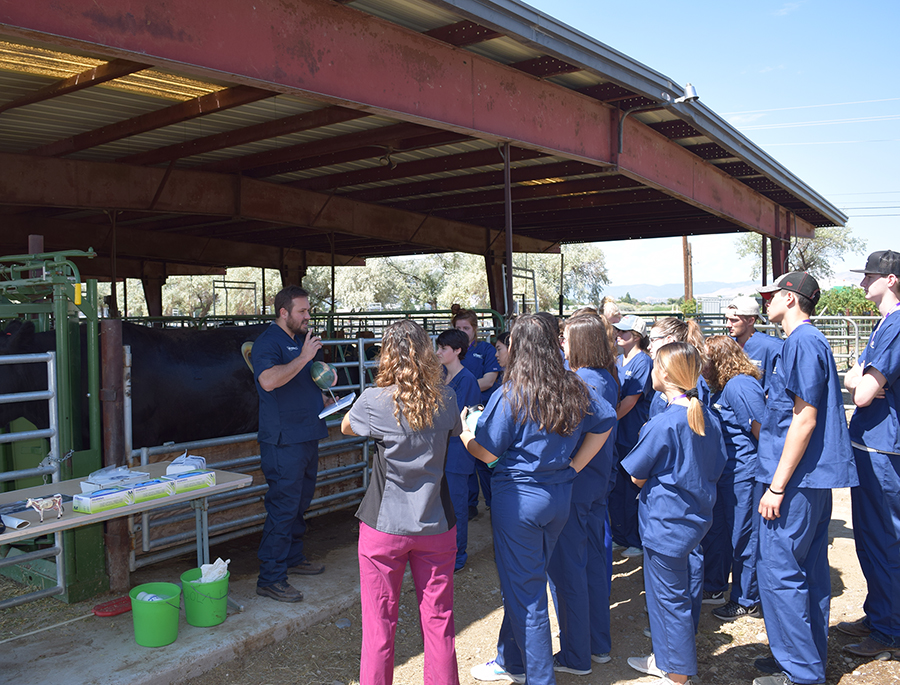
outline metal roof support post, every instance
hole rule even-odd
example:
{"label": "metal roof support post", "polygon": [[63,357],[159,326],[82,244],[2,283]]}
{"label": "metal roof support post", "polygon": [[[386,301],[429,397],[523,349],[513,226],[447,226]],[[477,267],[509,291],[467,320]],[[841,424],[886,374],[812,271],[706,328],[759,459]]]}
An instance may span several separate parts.
{"label": "metal roof support post", "polygon": [[761,282],[762,286],[767,286],[768,266],[768,239],[764,234],[761,238],[761,261],[762,267]]}
{"label": "metal roof support post", "polygon": [[502,153],[504,165],[505,221],[505,233],[506,295],[504,315],[508,318],[513,313],[513,259],[511,186],[510,151],[510,146],[507,142],[503,144]]}

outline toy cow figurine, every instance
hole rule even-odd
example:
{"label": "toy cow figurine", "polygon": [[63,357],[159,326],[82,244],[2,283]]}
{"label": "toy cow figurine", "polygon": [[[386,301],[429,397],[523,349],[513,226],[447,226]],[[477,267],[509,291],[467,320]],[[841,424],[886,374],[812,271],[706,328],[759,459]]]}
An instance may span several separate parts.
{"label": "toy cow figurine", "polygon": [[40,514],[40,522],[43,523],[44,519],[44,512],[54,509],[58,511],[57,519],[61,518],[63,513],[62,494],[57,494],[51,497],[33,499],[31,498],[27,499],[26,505],[32,508]]}

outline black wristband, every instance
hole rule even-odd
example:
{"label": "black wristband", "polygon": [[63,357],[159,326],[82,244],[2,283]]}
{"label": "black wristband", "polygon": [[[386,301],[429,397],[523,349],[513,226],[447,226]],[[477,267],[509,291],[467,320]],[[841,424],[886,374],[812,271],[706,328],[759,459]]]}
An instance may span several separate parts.
{"label": "black wristband", "polygon": [[780,496],[785,494],[784,490],[779,492],[772,489],[770,485],[766,488],[773,494],[778,495]]}

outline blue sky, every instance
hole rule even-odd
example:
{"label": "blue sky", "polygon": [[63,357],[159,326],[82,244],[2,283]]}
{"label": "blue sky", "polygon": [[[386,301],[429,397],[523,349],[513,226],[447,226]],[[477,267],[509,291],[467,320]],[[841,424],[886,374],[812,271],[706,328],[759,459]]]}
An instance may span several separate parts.
{"label": "blue sky", "polygon": [[[575,0],[528,0],[532,6],[660,72],[678,84],[693,83],[704,104],[724,118],[806,184],[848,215],[854,234],[867,240],[867,252],[885,248],[900,250],[900,49],[900,2],[894,0],[850,2],[826,0],[732,2],[719,0],[614,2]],[[622,284],[648,282],[646,264],[653,263],[656,283],[681,282],[681,238],[610,243],[604,244],[611,280]],[[749,279],[749,262],[722,258],[734,248],[733,236],[692,237],[695,281],[740,281]],[[833,266],[837,272],[864,265],[865,253]]]}

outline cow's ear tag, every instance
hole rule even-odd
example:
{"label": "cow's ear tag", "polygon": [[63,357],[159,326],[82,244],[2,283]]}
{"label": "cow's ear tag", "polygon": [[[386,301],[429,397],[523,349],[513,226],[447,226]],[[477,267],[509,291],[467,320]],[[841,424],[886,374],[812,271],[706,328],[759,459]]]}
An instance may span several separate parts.
{"label": "cow's ear tag", "polygon": [[249,341],[243,343],[241,347],[241,353],[243,358],[245,362],[253,374],[253,367],[251,358],[253,342]]}

